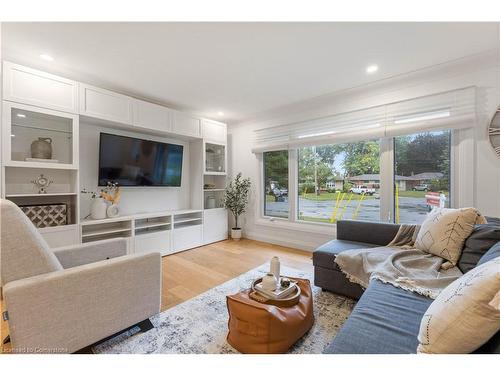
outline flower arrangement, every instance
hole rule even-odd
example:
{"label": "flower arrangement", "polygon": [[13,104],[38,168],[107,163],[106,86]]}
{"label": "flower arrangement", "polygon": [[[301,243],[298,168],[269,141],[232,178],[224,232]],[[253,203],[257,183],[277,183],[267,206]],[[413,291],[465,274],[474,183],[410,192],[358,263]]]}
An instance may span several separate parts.
{"label": "flower arrangement", "polygon": [[118,204],[120,200],[121,196],[120,188],[117,183],[113,183],[108,181],[107,186],[99,191],[89,191],[84,189],[80,192],[83,194],[90,194],[92,199],[98,198],[102,198],[111,203],[112,204]]}

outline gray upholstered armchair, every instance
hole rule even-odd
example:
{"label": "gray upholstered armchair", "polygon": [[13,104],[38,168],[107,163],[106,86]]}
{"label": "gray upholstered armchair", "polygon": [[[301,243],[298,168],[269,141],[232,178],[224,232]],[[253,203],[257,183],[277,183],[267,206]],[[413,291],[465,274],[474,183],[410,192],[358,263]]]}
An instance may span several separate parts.
{"label": "gray upholstered armchair", "polygon": [[126,243],[124,239],[108,240],[66,248],[51,250],[32,223],[16,205],[9,201],[1,200],[1,227],[0,250],[1,278],[4,300],[8,312],[10,334],[13,350],[17,352],[75,352],[120,331],[140,323],[146,328],[149,318],[159,312],[161,299],[161,257],[159,253],[140,255],[126,255]]}

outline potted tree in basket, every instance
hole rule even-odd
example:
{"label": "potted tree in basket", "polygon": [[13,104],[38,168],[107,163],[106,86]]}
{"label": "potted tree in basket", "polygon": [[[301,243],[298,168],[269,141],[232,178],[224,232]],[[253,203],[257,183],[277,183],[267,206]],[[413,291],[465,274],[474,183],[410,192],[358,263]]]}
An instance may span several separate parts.
{"label": "potted tree in basket", "polygon": [[248,201],[248,196],[251,183],[249,178],[242,179],[242,173],[238,173],[236,177],[229,183],[225,190],[224,197],[224,205],[233,215],[235,219],[235,226],[231,230],[231,238],[238,241],[241,237],[241,229],[238,224],[238,217],[245,212]]}

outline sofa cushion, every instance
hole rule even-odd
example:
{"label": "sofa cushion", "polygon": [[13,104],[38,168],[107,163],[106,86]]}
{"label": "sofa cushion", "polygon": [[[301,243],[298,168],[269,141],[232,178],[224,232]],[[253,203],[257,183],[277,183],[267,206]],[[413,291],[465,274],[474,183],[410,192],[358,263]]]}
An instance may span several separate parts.
{"label": "sofa cushion", "polygon": [[465,273],[473,269],[484,254],[494,245],[498,242],[500,242],[500,223],[488,222],[487,224],[475,225],[473,232],[467,239],[464,246],[461,257],[457,265],[462,272]]}
{"label": "sofa cushion", "polygon": [[365,292],[361,297],[349,318],[324,352],[340,354],[379,354],[390,353],[394,354],[415,353],[418,345],[417,337],[422,316],[433,301],[429,298],[383,283],[377,280],[372,280]]}
{"label": "sofa cushion", "polygon": [[313,266],[320,266],[324,268],[340,270],[337,265],[334,261],[336,255],[343,251],[354,249],[372,248],[380,245],[361,242],[342,240],[333,240],[320,246],[313,254]]}
{"label": "sofa cushion", "polygon": [[336,230],[337,232],[337,239],[341,240],[354,241],[373,244],[380,246],[385,246],[393,240],[397,233],[400,227],[401,226],[397,224],[372,221],[348,220],[341,220],[337,222]]}
{"label": "sofa cushion", "polygon": [[462,208],[458,209],[438,208],[434,208],[427,216],[421,226],[415,241],[415,247],[418,249],[445,259],[456,265],[461,255],[465,241],[471,234],[476,224],[482,224],[486,223],[486,219],[474,208]]}
{"label": "sofa cushion", "polygon": [[477,265],[478,266],[479,266],[485,263],[498,257],[500,257],[500,242],[498,242],[498,243],[490,248],[480,259]]}
{"label": "sofa cushion", "polygon": [[466,354],[474,351],[490,340],[500,328],[500,258],[487,262],[475,268],[446,287],[432,303],[423,316],[418,337],[420,344],[417,349],[417,353],[438,354]]}

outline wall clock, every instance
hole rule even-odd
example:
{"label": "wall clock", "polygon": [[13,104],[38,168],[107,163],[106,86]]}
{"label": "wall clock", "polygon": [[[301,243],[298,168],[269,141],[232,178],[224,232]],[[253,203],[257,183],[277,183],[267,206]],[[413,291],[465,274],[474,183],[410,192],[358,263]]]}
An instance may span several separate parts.
{"label": "wall clock", "polygon": [[500,156],[500,108],[498,108],[494,116],[493,117],[489,127],[489,138],[493,148],[497,155]]}

